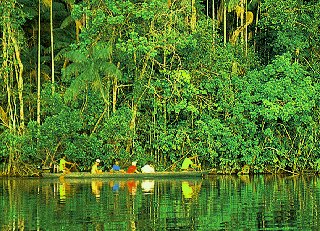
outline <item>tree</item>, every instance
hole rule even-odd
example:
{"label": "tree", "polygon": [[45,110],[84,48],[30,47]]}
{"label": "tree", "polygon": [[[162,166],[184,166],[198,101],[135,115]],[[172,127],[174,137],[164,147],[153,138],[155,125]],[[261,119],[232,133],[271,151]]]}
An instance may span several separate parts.
{"label": "tree", "polygon": [[52,90],[52,94],[54,94],[55,90],[55,74],[54,55],[54,42],[53,25],[53,0],[43,0],[43,2],[48,8],[49,6],[50,12],[50,35],[51,53],[51,74]]}
{"label": "tree", "polygon": [[11,1],[2,2],[0,6],[1,18],[0,31],[2,31],[2,56],[0,73],[2,84],[5,88],[7,93],[6,98],[7,100],[5,108],[1,107],[1,119],[3,123],[7,128],[8,132],[11,136],[9,147],[7,173],[9,174],[14,171],[16,162],[19,158],[14,141],[14,136],[20,136],[24,134],[25,128],[24,103],[23,86],[23,72],[24,66],[21,59],[21,52],[24,40],[23,33],[21,26],[24,22],[24,15],[18,6],[15,0],[9,0]]}
{"label": "tree", "polygon": [[40,106],[41,108],[41,0],[39,0],[38,3],[38,56],[37,76],[37,121],[40,126],[41,119],[40,110],[41,110]]}

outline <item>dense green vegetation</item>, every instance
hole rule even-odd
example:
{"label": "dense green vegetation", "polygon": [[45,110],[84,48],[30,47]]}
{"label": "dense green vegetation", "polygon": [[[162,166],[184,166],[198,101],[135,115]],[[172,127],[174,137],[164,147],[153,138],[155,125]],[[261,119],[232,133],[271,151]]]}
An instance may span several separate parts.
{"label": "dense green vegetation", "polygon": [[232,0],[180,0],[128,0],[124,1],[104,0],[38,0],[8,0],[0,2],[0,33],[1,37],[0,72],[1,96],[0,115],[0,147],[1,171],[6,175],[31,175],[38,166],[50,166],[65,153],[67,159],[76,162],[81,170],[88,169],[96,157],[102,159],[107,169],[117,157],[124,167],[134,158],[141,164],[148,160],[155,161],[157,169],[174,169],[180,166],[180,160],[187,154],[197,155],[203,167],[209,169],[215,168],[222,172],[237,172],[245,165],[249,165],[251,173],[284,171],[298,173],[304,170],[318,170],[320,166],[320,154],[318,148],[319,122],[320,26],[320,2],[296,0],[281,1],[269,0],[236,1]]}

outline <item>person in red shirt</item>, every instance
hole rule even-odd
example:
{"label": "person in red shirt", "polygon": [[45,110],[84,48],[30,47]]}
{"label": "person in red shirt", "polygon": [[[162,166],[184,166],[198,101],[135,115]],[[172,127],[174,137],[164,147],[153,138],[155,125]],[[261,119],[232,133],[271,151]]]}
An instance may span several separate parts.
{"label": "person in red shirt", "polygon": [[133,161],[131,166],[128,167],[127,173],[139,173],[139,171],[138,171],[136,166],[137,162],[135,161]]}

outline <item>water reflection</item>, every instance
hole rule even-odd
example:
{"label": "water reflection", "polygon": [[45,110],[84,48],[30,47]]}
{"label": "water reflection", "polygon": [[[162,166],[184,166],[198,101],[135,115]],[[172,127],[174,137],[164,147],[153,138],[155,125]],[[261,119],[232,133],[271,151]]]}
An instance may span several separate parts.
{"label": "water reflection", "polygon": [[129,180],[128,182],[127,180],[127,185],[128,191],[130,194],[131,195],[136,195],[137,191],[137,188],[139,184],[139,181],[133,180]]}
{"label": "water reflection", "polygon": [[318,230],[320,223],[320,217],[318,213],[320,205],[320,178],[308,176],[303,177],[249,176],[234,176],[219,176],[208,179],[142,180],[122,180],[116,179],[108,180],[66,179],[62,178],[55,180],[27,179],[0,179],[1,186],[0,191],[1,196],[0,205],[2,212],[0,219],[0,230]]}
{"label": "water reflection", "polygon": [[64,204],[66,201],[66,197],[67,193],[70,193],[70,184],[66,182],[64,177],[63,176],[59,178],[59,202],[60,204]]}
{"label": "water reflection", "polygon": [[153,180],[143,180],[141,183],[141,187],[144,194],[149,194],[153,193],[155,185],[155,181]]}
{"label": "water reflection", "polygon": [[240,175],[239,177],[242,182],[246,183],[250,183],[250,176],[248,175]]}
{"label": "water reflection", "polygon": [[182,189],[183,195],[185,199],[191,199],[193,194],[193,189],[190,182],[186,181],[183,181],[182,183],[182,187],[181,185]]}
{"label": "water reflection", "polygon": [[114,193],[118,193],[120,189],[120,182],[111,180],[109,184],[112,189],[112,190]]}
{"label": "water reflection", "polygon": [[103,184],[101,180],[92,180],[91,184],[92,192],[98,201],[99,197],[100,199],[101,189]]}

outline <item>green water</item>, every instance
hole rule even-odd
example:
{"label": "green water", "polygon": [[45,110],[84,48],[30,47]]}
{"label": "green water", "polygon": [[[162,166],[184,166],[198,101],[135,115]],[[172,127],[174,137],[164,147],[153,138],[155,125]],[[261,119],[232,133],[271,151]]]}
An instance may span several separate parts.
{"label": "green water", "polygon": [[216,176],[206,179],[141,180],[137,181],[133,180],[76,180],[12,179],[0,179],[1,185],[0,193],[1,197],[0,206],[1,211],[0,222],[0,230],[118,230],[278,230],[320,230],[320,178],[308,176],[301,177],[253,176]]}

